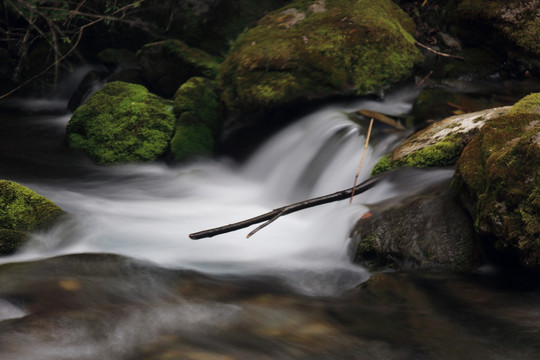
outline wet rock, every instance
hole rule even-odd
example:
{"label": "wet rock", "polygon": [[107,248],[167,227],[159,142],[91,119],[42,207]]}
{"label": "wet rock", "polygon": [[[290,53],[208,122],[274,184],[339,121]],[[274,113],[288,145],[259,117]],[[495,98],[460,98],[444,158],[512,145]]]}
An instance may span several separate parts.
{"label": "wet rock", "polygon": [[142,69],[142,76],[150,86],[151,90],[158,94],[171,98],[175,93],[179,86],[192,77],[198,76],[202,76],[210,78],[215,78],[219,67],[219,63],[217,59],[203,51],[189,46],[178,40],[166,40],[158,42],[147,44],[137,53],[137,59]]}
{"label": "wet rock", "polygon": [[293,103],[299,100],[324,98],[333,95],[378,93],[388,86],[410,75],[413,66],[423,58],[413,42],[414,23],[391,1],[378,2],[341,0],[340,1],[311,3],[298,1],[270,13],[260,20],[257,26],[249,30],[237,39],[222,66],[218,78],[225,103],[230,110],[242,112],[254,111]]}
{"label": "wet rock", "polygon": [[4,180],[0,180],[0,255],[4,255],[12,253],[20,247],[28,237],[29,232],[45,229],[51,226],[60,219],[60,217],[66,213],[51,201],[31,190],[15,182]]}
{"label": "wet rock", "polygon": [[392,268],[399,270],[424,269],[448,269],[460,271],[469,271],[480,262],[475,243],[475,234],[469,215],[454,198],[450,190],[450,180],[446,180],[419,193],[405,198],[396,203],[394,200],[370,206],[369,216],[359,220],[351,233],[352,243],[351,251],[355,261],[371,269]]}
{"label": "wet rock", "polygon": [[78,107],[84,103],[102,82],[104,82],[109,73],[105,71],[93,70],[88,72],[81,81],[74,92],[69,99],[67,106],[68,110],[73,111]]}
{"label": "wet rock", "polygon": [[401,167],[429,167],[446,166],[454,164],[457,160],[465,147],[485,124],[493,119],[502,115],[508,111],[510,107],[500,107],[467,114],[453,116],[435,123],[426,128],[415,133],[396,148],[388,155],[379,160],[373,169],[372,174],[376,175],[394,168]]}
{"label": "wet rock", "polygon": [[124,69],[138,69],[139,65],[137,61],[135,52],[131,51],[127,49],[121,49],[109,48],[100,52],[97,57],[102,63],[108,66],[114,70],[118,68]]}
{"label": "wet rock", "polygon": [[492,242],[497,252],[507,259],[513,259],[523,266],[536,269],[540,267],[540,93],[535,93],[522,99],[503,115],[486,123],[477,136],[467,145],[458,161],[453,184],[461,199],[473,216],[476,230]]}
{"label": "wet rock", "polygon": [[219,98],[217,92],[216,82],[202,77],[195,77],[190,79],[179,88],[175,94],[173,110],[178,120],[170,145],[173,158],[178,161],[185,160],[194,156],[212,154],[215,148],[221,125],[221,118]]}
{"label": "wet rock", "polygon": [[151,93],[144,87],[140,85],[117,82],[106,83],[102,89],[97,92],[83,105],[76,110],[67,125],[66,131],[67,143],[72,148],[81,150],[88,154],[99,164],[144,161],[153,161],[163,156],[168,152],[170,140],[173,134],[176,121],[171,109],[171,103]]}

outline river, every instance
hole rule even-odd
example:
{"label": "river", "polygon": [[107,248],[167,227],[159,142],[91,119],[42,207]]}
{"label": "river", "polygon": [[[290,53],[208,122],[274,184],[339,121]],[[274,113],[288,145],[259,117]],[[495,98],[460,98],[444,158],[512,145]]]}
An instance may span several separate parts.
{"label": "river", "polygon": [[[48,232],[37,233],[17,254],[0,258],[0,359],[306,359],[533,359],[540,349],[540,293],[526,283],[480,271],[474,274],[379,274],[381,286],[363,285],[373,274],[351,262],[347,253],[348,234],[355,221],[367,211],[367,205],[423,189],[427,185],[451,178],[453,169],[410,171],[397,180],[390,178],[354,199],[320,206],[282,217],[247,240],[248,229],[197,241],[189,240],[189,233],[249,218],[285,204],[351,187],[364,144],[366,127],[350,120],[350,113],[362,108],[397,116],[408,113],[419,90],[411,86],[399,89],[380,100],[359,99],[322,105],[307,114],[290,120],[290,125],[266,140],[242,163],[228,157],[198,159],[178,166],[164,163],[97,166],[81,154],[67,150],[64,143],[64,129],[70,117],[65,98],[23,100],[15,105],[24,112],[7,110],[0,113],[0,177],[18,182],[51,199],[71,215]],[[358,181],[366,180],[375,162],[409,133],[375,129]]]}

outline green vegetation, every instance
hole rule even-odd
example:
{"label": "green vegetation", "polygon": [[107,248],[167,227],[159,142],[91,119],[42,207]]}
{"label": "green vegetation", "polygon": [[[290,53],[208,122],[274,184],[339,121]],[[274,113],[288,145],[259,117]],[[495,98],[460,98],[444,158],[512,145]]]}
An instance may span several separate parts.
{"label": "green vegetation", "polygon": [[50,226],[60,218],[64,213],[58,206],[51,201],[31,190],[21,185],[11,181],[4,180],[0,180],[0,254],[7,254],[12,252],[23,243],[27,236],[25,232],[31,232],[46,228]]}
{"label": "green vegetation", "polygon": [[171,103],[151,93],[144,87],[140,85],[117,82],[112,82],[107,84],[84,104],[75,111],[67,126],[67,142],[70,147],[82,150],[87,153],[100,164],[140,161],[154,161],[167,153],[170,139],[172,137],[176,120],[171,111]]}
{"label": "green vegetation", "polygon": [[250,111],[290,103],[298,99],[311,99],[340,94],[364,94],[375,93],[409,75],[414,64],[422,60],[420,52],[415,48],[414,39],[411,34],[414,30],[414,24],[395,4],[386,0],[377,2],[345,0],[335,0],[325,2],[297,1],[267,15],[259,21],[258,25],[241,35],[233,45],[229,54],[223,64],[218,78],[224,101],[229,109],[237,111]]}
{"label": "green vegetation", "polygon": [[525,267],[540,268],[540,143],[539,139],[540,127],[540,94],[532,94],[521,100],[506,114],[487,123],[476,138],[468,144],[458,162],[453,182],[453,187],[461,198],[472,201],[476,230],[482,234],[488,234],[496,239],[495,245],[499,250],[515,255]]}
{"label": "green vegetation", "polygon": [[376,175],[398,167],[416,167],[420,168],[446,166],[454,164],[459,157],[465,146],[465,143],[459,135],[450,135],[435,144],[413,152],[398,160],[392,160],[389,155],[383,157],[377,162],[372,171],[372,175]]}
{"label": "green vegetation", "polygon": [[215,81],[200,77],[195,77],[190,79],[178,89],[175,95],[173,110],[178,119],[174,135],[171,141],[171,152],[175,160],[180,161],[185,160],[193,156],[212,154],[215,147],[215,140],[219,134],[221,121],[219,100]]}

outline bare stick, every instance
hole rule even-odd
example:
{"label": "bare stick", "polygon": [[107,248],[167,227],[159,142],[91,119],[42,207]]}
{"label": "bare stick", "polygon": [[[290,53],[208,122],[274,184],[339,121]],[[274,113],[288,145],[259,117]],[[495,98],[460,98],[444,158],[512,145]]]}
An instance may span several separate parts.
{"label": "bare stick", "polygon": [[417,41],[415,41],[415,44],[437,55],[445,57],[455,58],[461,60],[465,60],[464,57],[448,54],[440,52],[429,47],[420,43]]}
{"label": "bare stick", "polygon": [[261,228],[271,223],[280,217],[297,211],[316,206],[349,198],[354,191],[357,195],[368,190],[377,184],[382,179],[381,175],[370,178],[353,188],[343,190],[323,196],[306,200],[275,209],[266,213],[246,220],[223,226],[194,233],[190,234],[189,237],[194,240],[211,237],[221,234],[230,232],[244,228],[262,222],[266,222]]}
{"label": "bare stick", "polygon": [[355,177],[352,189],[352,191],[349,203],[351,204],[354,196],[355,191],[354,191],[356,186],[359,175],[364,158],[368,147],[370,137],[373,124],[374,120],[375,119],[371,118],[367,134],[364,148],[361,157],[360,161]]}
{"label": "bare stick", "polygon": [[420,87],[433,73],[433,70],[431,70],[416,86],[416,87]]}

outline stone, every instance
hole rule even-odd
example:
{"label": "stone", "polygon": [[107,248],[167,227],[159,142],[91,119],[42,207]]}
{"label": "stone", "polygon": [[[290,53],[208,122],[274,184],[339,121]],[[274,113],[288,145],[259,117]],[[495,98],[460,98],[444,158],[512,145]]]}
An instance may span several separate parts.
{"label": "stone", "polygon": [[524,97],[504,114],[488,122],[465,148],[457,163],[453,186],[461,201],[466,206],[473,217],[476,231],[491,243],[497,253],[509,263],[514,263],[529,269],[540,269],[540,92]]}
{"label": "stone", "polygon": [[67,143],[71,148],[81,150],[90,156],[99,164],[154,161],[165,156],[169,150],[169,142],[173,134],[176,120],[172,112],[172,103],[152,94],[144,87],[140,85],[117,82],[110,82],[88,99],[85,104],[76,109],[67,125],[66,132]]}
{"label": "stone", "polygon": [[411,19],[391,1],[386,0],[377,2],[349,0],[338,0],[330,2],[316,2],[296,1],[263,17],[255,27],[240,35],[232,47],[222,66],[218,76],[219,86],[223,93],[222,98],[228,109],[237,112],[252,112],[289,104],[299,101],[318,99],[336,95],[369,94],[378,94],[387,87],[409,76],[414,65],[422,60],[422,55],[415,45],[413,35],[414,25]]}

